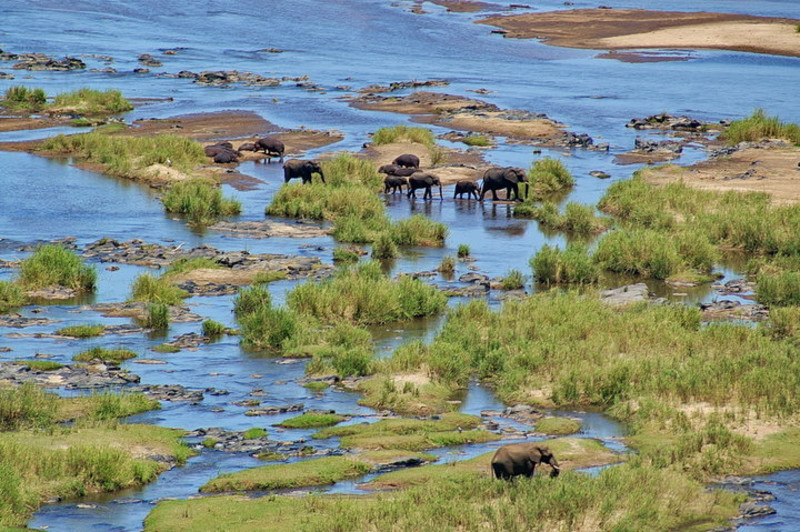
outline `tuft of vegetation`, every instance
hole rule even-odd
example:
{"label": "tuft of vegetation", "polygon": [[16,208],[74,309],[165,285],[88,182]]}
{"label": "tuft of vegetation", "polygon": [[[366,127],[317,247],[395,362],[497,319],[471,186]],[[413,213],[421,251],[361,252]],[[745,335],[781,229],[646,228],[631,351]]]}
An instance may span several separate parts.
{"label": "tuft of vegetation", "polygon": [[117,90],[108,90],[103,92],[87,88],[82,88],[76,91],[56,95],[52,104],[47,107],[49,112],[82,114],[91,116],[115,114],[129,111],[133,109],[133,105]]}
{"label": "tuft of vegetation", "polygon": [[468,146],[473,147],[488,147],[492,145],[491,139],[487,137],[479,135],[470,135],[463,138],[462,142]]}
{"label": "tuft of vegetation", "polygon": [[360,261],[361,254],[349,246],[337,246],[333,251],[333,261],[338,262],[351,263]]}
{"label": "tuft of vegetation", "polygon": [[252,283],[255,284],[267,284],[273,282],[287,279],[288,275],[287,271],[279,270],[281,271],[266,271],[257,273],[253,278]]}
{"label": "tuft of vegetation", "polygon": [[384,260],[396,258],[400,254],[397,246],[388,233],[382,233],[373,244],[372,249],[371,258],[378,260]]}
{"label": "tuft of vegetation", "polygon": [[80,258],[73,252],[61,246],[49,244],[40,247],[28,258],[21,262],[19,282],[25,289],[40,289],[55,286],[65,287],[78,291],[93,291],[95,286],[97,274],[94,268],[83,264]]}
{"label": "tuft of vegetation", "polygon": [[202,322],[202,333],[204,337],[209,338],[217,338],[221,336],[226,333],[226,328],[223,324],[216,321],[209,319],[207,319]]}
{"label": "tuft of vegetation", "polygon": [[64,336],[68,336],[76,338],[87,338],[99,336],[104,332],[104,326],[101,324],[96,324],[94,325],[82,325],[66,327],[56,331],[56,334]]}
{"label": "tuft of vegetation", "polygon": [[196,178],[178,182],[171,186],[162,199],[165,209],[169,212],[181,215],[187,218],[191,223],[199,225],[206,225],[214,223],[222,217],[236,215],[241,212],[241,203],[236,200],[223,198],[221,190],[214,181],[203,178]]}
{"label": "tuft of vegetation", "polygon": [[247,440],[250,439],[259,439],[267,436],[267,432],[265,429],[257,427],[253,427],[243,432],[243,438]]}
{"label": "tuft of vegetation", "polygon": [[635,230],[629,231],[619,230],[611,233],[600,241],[594,256],[596,261],[610,271],[635,274],[662,280],[683,269],[683,264],[675,240],[667,234],[651,230]]}
{"label": "tuft of vegetation", "polygon": [[501,281],[501,286],[503,290],[519,290],[524,288],[525,284],[525,278],[524,274],[520,271],[516,269],[511,269],[507,274]]}
{"label": "tuft of vegetation", "polygon": [[469,257],[471,251],[469,245],[465,244],[459,244],[457,251],[457,257],[461,259]]}
{"label": "tuft of vegetation", "polygon": [[720,136],[724,140],[730,145],[734,145],[744,141],[756,142],[765,139],[785,139],[796,145],[800,145],[800,125],[782,122],[777,116],[767,116],[764,109],[758,108],[748,117],[732,122]]}
{"label": "tuft of vegetation", "polygon": [[73,357],[73,360],[81,362],[88,362],[98,360],[107,363],[113,363],[118,364],[122,362],[137,357],[136,353],[127,349],[107,349],[100,347],[95,347],[81,352]]}
{"label": "tuft of vegetation", "polygon": [[515,206],[514,216],[519,217],[531,217],[547,228],[583,236],[591,236],[601,233],[610,227],[612,223],[611,219],[595,215],[593,207],[572,202],[567,203],[564,214],[559,213],[558,206],[553,202],[545,202],[540,208],[526,204]]}
{"label": "tuft of vegetation", "polygon": [[416,246],[439,247],[443,246],[448,233],[448,228],[444,223],[434,221],[421,214],[416,214],[408,218],[398,221],[391,228],[392,239],[399,245],[408,246]]}
{"label": "tuft of vegetation", "polygon": [[442,261],[436,270],[443,274],[453,274],[455,271],[455,267],[456,259],[451,255],[446,255],[442,260]]}
{"label": "tuft of vegetation", "polygon": [[411,127],[404,125],[400,125],[389,128],[381,128],[372,135],[372,144],[379,145],[400,142],[410,142],[422,144],[430,148],[435,147],[435,139],[432,131],[428,129],[420,127]]}
{"label": "tuft of vegetation", "polygon": [[53,361],[45,360],[34,360],[30,361],[25,361],[24,365],[28,366],[32,371],[40,371],[45,372],[50,371],[54,371],[62,368],[64,366],[61,364]]}
{"label": "tuft of vegetation", "polygon": [[338,424],[346,419],[344,416],[333,414],[325,414],[303,413],[305,414],[279,422],[276,426],[295,429],[301,429],[322,427],[326,427]]}
{"label": "tuft of vegetation", "polygon": [[782,271],[774,273],[760,273],[757,277],[757,285],[756,292],[758,301],[769,306],[800,306],[800,271]]}
{"label": "tuft of vegetation", "polygon": [[562,161],[549,157],[545,157],[534,162],[528,172],[528,176],[532,192],[532,197],[539,197],[563,190],[570,189],[574,184],[574,178],[566,167]]}
{"label": "tuft of vegetation", "polygon": [[83,161],[102,165],[105,173],[119,177],[135,179],[150,165],[170,163],[172,168],[187,173],[192,172],[196,166],[203,164],[207,159],[201,146],[196,141],[175,135],[166,135],[139,137],[112,135],[114,128],[73,135],[59,135],[46,140],[39,146],[41,150],[62,153]]}
{"label": "tuft of vegetation", "polygon": [[150,348],[151,350],[160,353],[173,353],[180,352],[180,348],[174,345],[167,343],[163,343]]}
{"label": "tuft of vegetation", "polygon": [[21,288],[18,284],[4,281],[0,281],[0,315],[18,307],[23,305],[28,301]]}
{"label": "tuft of vegetation", "polygon": [[170,283],[168,279],[164,277],[155,277],[147,272],[138,276],[135,280],[132,286],[132,300],[153,303],[169,305],[177,305],[181,303],[183,299],[189,295],[187,292]]}
{"label": "tuft of vegetation", "polygon": [[4,108],[13,111],[23,111],[33,113],[43,110],[46,104],[46,95],[43,89],[39,88],[30,88],[23,86],[12,86],[7,89],[5,93],[5,99],[0,102]]}
{"label": "tuft of vegetation", "polygon": [[143,321],[143,326],[150,329],[163,331],[169,327],[169,305],[165,303],[151,303],[147,305],[145,318]]}
{"label": "tuft of vegetation", "polygon": [[529,260],[533,271],[533,276],[536,281],[550,285],[555,284],[591,284],[597,282],[599,278],[599,269],[593,260],[585,245],[577,243],[570,243],[563,251],[557,247],[545,245]]}
{"label": "tuft of vegetation", "polygon": [[373,163],[369,160],[357,157],[350,153],[344,152],[331,159],[322,161],[321,165],[328,186],[333,187],[361,186],[373,191],[379,191],[383,189],[383,178],[377,172]]}
{"label": "tuft of vegetation", "polygon": [[29,382],[17,387],[0,387],[0,431],[19,430],[23,428],[38,428],[47,426],[55,420],[52,405],[55,394],[44,391]]}
{"label": "tuft of vegetation", "polygon": [[581,423],[578,421],[561,417],[553,417],[549,416],[541,419],[535,425],[535,430],[538,432],[550,435],[567,435],[579,432],[581,428]]}
{"label": "tuft of vegetation", "polygon": [[165,277],[175,276],[188,273],[200,269],[221,269],[222,267],[219,263],[212,259],[204,257],[196,257],[194,258],[181,258],[171,263],[164,275]]}

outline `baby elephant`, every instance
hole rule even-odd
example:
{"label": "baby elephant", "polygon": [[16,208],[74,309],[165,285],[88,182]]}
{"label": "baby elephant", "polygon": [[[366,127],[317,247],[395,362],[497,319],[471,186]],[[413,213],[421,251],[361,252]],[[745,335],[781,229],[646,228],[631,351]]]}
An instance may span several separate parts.
{"label": "baby elephant", "polygon": [[455,186],[454,199],[456,198],[463,199],[463,194],[467,193],[467,199],[472,199],[473,194],[476,200],[479,200],[479,188],[477,184],[471,181],[462,180],[457,182]]}
{"label": "baby elephant", "polygon": [[385,188],[384,193],[388,194],[391,190],[392,195],[396,192],[404,193],[402,188],[404,185],[408,188],[408,179],[405,177],[388,175],[384,178],[384,182]]}
{"label": "baby elephant", "polygon": [[412,154],[402,154],[394,159],[391,163],[401,167],[412,168],[419,168],[420,164],[420,160],[416,155]]}
{"label": "baby elephant", "polygon": [[529,478],[533,476],[536,465],[540,463],[547,463],[552,469],[550,476],[555,477],[559,475],[560,469],[557,461],[548,447],[538,442],[525,442],[505,445],[499,448],[491,460],[491,464],[495,477],[499,479],[509,480],[518,475],[524,475]]}

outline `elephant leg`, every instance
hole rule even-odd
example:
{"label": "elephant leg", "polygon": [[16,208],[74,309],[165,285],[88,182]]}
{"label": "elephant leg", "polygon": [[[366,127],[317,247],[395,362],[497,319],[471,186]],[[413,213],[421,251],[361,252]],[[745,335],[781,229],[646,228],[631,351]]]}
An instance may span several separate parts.
{"label": "elephant leg", "polygon": [[497,195],[496,189],[492,189],[493,201],[498,201],[499,199]]}

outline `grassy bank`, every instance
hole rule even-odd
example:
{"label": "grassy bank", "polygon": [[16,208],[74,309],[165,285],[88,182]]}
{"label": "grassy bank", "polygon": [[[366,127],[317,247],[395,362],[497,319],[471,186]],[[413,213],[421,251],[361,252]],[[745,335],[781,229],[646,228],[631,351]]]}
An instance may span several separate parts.
{"label": "grassy bank", "polygon": [[77,114],[93,116],[101,116],[126,112],[133,109],[133,105],[116,90],[100,91],[84,88],[71,92],[59,94],[52,98],[52,103],[47,103],[48,98],[43,89],[20,86],[13,86],[6,90],[5,97],[0,103],[5,108],[12,111],[33,113],[44,112],[50,114]]}
{"label": "grassy bank", "polygon": [[72,251],[57,245],[45,245],[40,247],[28,258],[22,262],[18,282],[24,289],[33,290],[58,286],[72,289],[78,291],[92,291],[95,286],[97,274],[94,268],[83,264],[80,258]]}
{"label": "grassy bank", "polygon": [[192,223],[198,225],[211,225],[222,217],[237,215],[241,212],[241,203],[231,198],[224,198],[221,190],[215,181],[203,178],[197,178],[178,182],[172,185],[162,199],[162,203],[168,212],[182,216]]}
{"label": "grassy bank", "polygon": [[765,139],[785,139],[796,145],[800,145],[800,124],[782,122],[777,116],[768,116],[764,109],[757,109],[748,117],[733,121],[719,137],[732,146],[744,141],[756,142]]}

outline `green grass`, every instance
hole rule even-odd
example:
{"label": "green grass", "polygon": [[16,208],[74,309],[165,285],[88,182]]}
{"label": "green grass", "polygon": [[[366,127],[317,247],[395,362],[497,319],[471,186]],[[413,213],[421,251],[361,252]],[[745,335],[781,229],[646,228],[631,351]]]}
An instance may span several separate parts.
{"label": "green grass", "polygon": [[440,264],[436,270],[441,273],[448,274],[453,274],[455,270],[456,259],[451,255],[446,255],[442,260]]}
{"label": "green grass", "polygon": [[361,256],[358,252],[349,247],[345,246],[337,246],[333,251],[333,261],[341,263],[351,263],[358,262]]}
{"label": "green grass", "polygon": [[54,421],[54,416],[52,404],[56,395],[44,391],[28,382],[20,386],[11,388],[0,387],[0,431],[19,430],[25,428],[34,428],[47,426]]}
{"label": "green grass", "polygon": [[161,344],[151,347],[150,349],[156,352],[161,353],[175,353],[180,352],[180,348],[171,344],[165,343]]}
{"label": "green grass", "polygon": [[474,135],[468,136],[461,141],[468,146],[473,147],[488,147],[492,145],[491,139],[487,137],[478,135]]}
{"label": "green grass", "polygon": [[656,279],[665,279],[684,268],[675,240],[667,234],[650,230],[635,230],[629,231],[619,230],[611,233],[601,240],[594,255],[594,259],[606,269],[615,272],[635,274]]}
{"label": "green grass", "polygon": [[567,284],[589,284],[596,283],[599,278],[599,268],[595,263],[586,246],[578,243],[570,243],[563,251],[557,247],[552,247],[546,244],[530,259],[534,279],[538,282],[550,285]]}
{"label": "green grass", "polygon": [[217,338],[223,335],[226,331],[226,327],[220,323],[210,319],[207,319],[202,322],[202,333],[204,337],[211,338]]}
{"label": "green grass", "polygon": [[501,285],[503,290],[516,290],[523,289],[525,285],[525,278],[521,271],[515,269],[511,269],[501,281]]}
{"label": "green grass", "polygon": [[26,304],[27,300],[19,284],[5,281],[0,281],[0,314],[5,313],[15,308]]}
{"label": "green grass", "polygon": [[219,263],[212,259],[203,257],[189,258],[181,258],[171,263],[164,276],[175,276],[188,273],[200,269],[221,269],[222,267]]}
{"label": "green grass", "polygon": [[383,190],[383,177],[377,172],[373,163],[366,159],[360,158],[346,152],[338,155],[334,158],[322,161],[321,165],[324,173],[327,185],[335,188],[350,186],[362,186],[375,192]]}
{"label": "green grass", "polygon": [[51,361],[45,360],[32,360],[30,361],[25,361],[24,365],[28,366],[31,370],[38,371],[52,371],[57,370],[63,367],[63,365],[59,363]]}
{"label": "green grass", "polygon": [[105,173],[119,177],[134,179],[138,178],[142,171],[153,164],[166,164],[170,162],[171,167],[185,173],[190,173],[199,165],[204,164],[207,159],[201,146],[196,141],[175,135],[167,135],[136,137],[109,134],[114,129],[66,136],[62,135],[46,139],[38,149],[68,155],[82,161],[102,165]]}
{"label": "green grass", "polygon": [[337,424],[346,419],[345,417],[335,414],[314,414],[306,413],[299,416],[285,420],[282,422],[275,425],[286,428],[301,429],[306,428],[325,427]]}
{"label": "green grass", "polygon": [[73,357],[73,360],[81,362],[89,362],[94,360],[98,360],[106,363],[110,362],[115,363],[119,363],[137,357],[136,353],[127,349],[107,349],[100,347],[95,347],[81,352]]}
{"label": "green grass", "polygon": [[776,273],[762,273],[757,276],[757,287],[756,292],[759,302],[771,306],[796,306],[800,305],[800,271],[784,271]]}
{"label": "green grass", "polygon": [[101,115],[116,114],[133,110],[133,105],[123,97],[119,90],[108,90],[103,92],[87,88],[83,88],[76,91],[56,95],[52,104],[48,106],[48,111],[63,113],[74,113],[88,115]]}
{"label": "green grass", "polygon": [[146,314],[142,324],[143,327],[156,330],[166,330],[169,326],[169,306],[165,303],[155,302],[157,303],[149,303],[146,308]]}
{"label": "green grass", "polygon": [[19,284],[26,289],[40,289],[55,286],[60,286],[79,291],[93,291],[95,286],[97,274],[94,268],[83,264],[80,258],[73,252],[60,246],[48,244],[40,247],[28,258],[22,261],[20,269]]}
{"label": "green grass", "polygon": [[514,216],[518,217],[531,217],[547,228],[583,236],[591,236],[601,233],[610,227],[612,223],[611,219],[595,215],[593,207],[572,202],[567,203],[564,214],[559,213],[557,205],[553,202],[546,202],[540,207],[533,206],[526,204],[515,206]]}
{"label": "green grass", "polygon": [[285,271],[266,271],[257,273],[253,278],[252,283],[255,284],[267,284],[273,282],[287,279],[289,273]]}
{"label": "green grass", "polygon": [[368,472],[371,466],[367,463],[351,457],[343,456],[332,456],[306,460],[290,464],[270,465],[222,475],[208,482],[200,488],[200,492],[205,493],[232,491],[259,491],[329,485],[341,480],[358,477]]}
{"label": "green grass", "polygon": [[388,233],[382,233],[374,242],[372,247],[371,258],[378,260],[384,260],[396,258],[400,254],[397,246]]}
{"label": "green grass", "polygon": [[256,439],[261,438],[267,436],[267,432],[265,429],[257,427],[253,427],[243,432],[243,439]]}
{"label": "green grass", "polygon": [[440,222],[436,222],[428,218],[421,214],[416,214],[406,219],[400,220],[393,224],[390,231],[393,239],[398,245],[407,246],[416,246],[439,247],[443,246],[449,231],[447,225]]}
{"label": "green grass", "polygon": [[162,199],[165,209],[169,212],[183,216],[193,224],[202,225],[212,224],[222,217],[237,215],[241,212],[241,202],[228,198],[223,198],[221,190],[214,181],[202,178],[197,178],[178,182],[172,185]]}
{"label": "green grass", "polygon": [[138,276],[133,283],[131,290],[131,301],[139,301],[169,305],[178,305],[189,295],[186,291],[181,289],[174,285],[166,277],[155,277],[147,272]]}
{"label": "green grass", "polygon": [[732,122],[720,136],[724,140],[730,145],[734,145],[744,141],[756,142],[765,139],[771,139],[775,138],[787,140],[796,145],[800,145],[800,125],[782,122],[777,116],[768,116],[764,109],[758,108],[748,117]]}
{"label": "green grass", "polygon": [[470,256],[470,246],[466,244],[459,244],[457,251],[457,257],[460,258],[466,258]]}
{"label": "green grass", "polygon": [[561,417],[551,417],[547,416],[536,422],[535,427],[535,431],[550,435],[567,435],[579,432],[581,428],[581,422]]}
{"label": "green grass", "polygon": [[372,137],[372,144],[379,145],[400,142],[410,142],[422,144],[430,148],[435,147],[435,139],[432,131],[428,129],[419,127],[411,127],[403,125],[387,128],[381,128],[374,133]]}
{"label": "green grass", "polygon": [[572,188],[574,184],[574,178],[561,160],[547,157],[534,161],[528,172],[528,176],[532,192],[531,197],[536,198],[556,192]]}
{"label": "green grass", "polygon": [[39,88],[30,88],[23,86],[12,86],[6,90],[4,99],[1,103],[3,107],[11,111],[23,111],[31,113],[38,112],[44,109],[47,97],[43,89]]}
{"label": "green grass", "polygon": [[78,338],[87,338],[99,336],[103,333],[105,327],[101,324],[96,324],[94,325],[82,325],[66,327],[56,331],[56,334],[64,336],[68,336]]}

